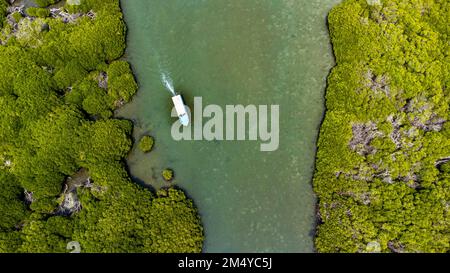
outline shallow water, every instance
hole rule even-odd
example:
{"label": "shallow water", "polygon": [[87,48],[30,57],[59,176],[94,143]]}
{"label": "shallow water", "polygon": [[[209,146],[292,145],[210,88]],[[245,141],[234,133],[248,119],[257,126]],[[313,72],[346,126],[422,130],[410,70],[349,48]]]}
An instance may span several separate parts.
{"label": "shallow water", "polygon": [[[147,132],[156,138],[155,150],[145,156],[135,148],[127,160],[132,174],[138,180],[158,188],[166,185],[160,174],[165,167],[173,168],[176,173],[175,184],[184,189],[194,200],[200,211],[206,234],[205,252],[309,252],[313,250],[312,234],[314,226],[315,200],[311,185],[317,135],[324,108],[324,93],[326,78],[333,61],[326,25],[326,13],[340,0],[278,0],[207,0],[135,0],[121,1],[129,31],[127,56],[133,67],[141,88],[132,102],[121,109],[118,115],[134,120],[136,140]],[[170,75],[176,90],[182,94],[191,108],[194,96],[202,96],[204,105],[215,104],[223,107],[228,104],[280,105],[280,148],[274,152],[260,152],[260,142],[250,141],[173,141],[170,130],[175,119],[170,117],[171,105],[170,94],[161,82],[161,72]]]}

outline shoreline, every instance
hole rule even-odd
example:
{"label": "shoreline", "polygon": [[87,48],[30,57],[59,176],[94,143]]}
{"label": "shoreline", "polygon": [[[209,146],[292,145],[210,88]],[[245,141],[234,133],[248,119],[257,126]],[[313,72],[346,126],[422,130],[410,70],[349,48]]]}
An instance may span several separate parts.
{"label": "shoreline", "polygon": [[326,78],[326,84],[325,89],[323,95],[323,109],[324,109],[322,117],[320,123],[318,127],[318,133],[315,142],[315,146],[316,146],[314,159],[313,174],[310,183],[312,187],[316,202],[315,203],[315,219],[313,229],[314,236],[313,237],[314,241],[313,243],[314,247],[313,252],[315,253],[319,253],[316,247],[316,240],[319,226],[323,223],[320,214],[320,199],[317,194],[315,188],[315,182],[314,184],[315,176],[317,171],[316,166],[318,159],[318,143],[321,136],[321,132],[325,119],[326,115],[328,111],[326,97],[328,90],[329,86],[328,81],[333,69],[337,66],[336,59],[333,42],[332,42],[330,29],[329,22],[329,15],[331,11],[334,7],[327,13],[327,14],[325,23],[330,43],[330,49],[332,53],[333,61],[333,66],[330,68]]}

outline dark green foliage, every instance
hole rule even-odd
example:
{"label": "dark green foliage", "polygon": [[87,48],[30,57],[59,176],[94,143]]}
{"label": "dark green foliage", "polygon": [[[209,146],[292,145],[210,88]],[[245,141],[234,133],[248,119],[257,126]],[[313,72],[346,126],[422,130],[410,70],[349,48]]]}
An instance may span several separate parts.
{"label": "dark green foliage", "polygon": [[107,92],[99,87],[97,82],[89,78],[85,78],[84,80],[73,86],[73,89],[66,94],[66,102],[75,104],[79,106],[90,115],[103,117],[108,119],[111,115],[111,110],[113,110],[113,102],[111,98],[107,96]]}
{"label": "dark green foliage", "polygon": [[44,37],[44,42],[41,46],[38,52],[40,59],[45,63],[54,68],[61,69],[67,64],[70,64],[70,69],[80,70],[79,66],[88,71],[96,70],[98,66],[107,61],[112,61],[118,59],[123,55],[125,47],[125,25],[122,19],[122,15],[117,1],[108,0],[101,4],[95,4],[98,8],[94,9],[95,15],[95,19],[91,19],[85,15],[79,18],[76,25],[63,23],[61,19],[51,20],[47,20],[50,30]]}
{"label": "dark green foliage", "polygon": [[28,138],[24,141],[23,146],[16,151],[14,156],[15,166],[13,170],[14,174],[18,176],[23,186],[30,191],[34,192],[36,196],[55,196],[62,190],[62,182],[65,175],[69,175],[73,173],[77,170],[76,159],[77,144],[80,140],[77,136],[77,131],[82,119],[81,113],[74,109],[64,107],[56,109],[38,121],[34,123],[31,129],[24,131],[28,133]]}
{"label": "dark green foliage", "polygon": [[[0,45],[0,170],[0,252],[68,252],[66,245],[72,241],[79,241],[83,252],[200,252],[202,248],[203,234],[197,212],[192,203],[182,192],[172,189],[154,195],[148,190],[136,185],[130,181],[123,162],[132,146],[130,136],[132,132],[132,122],[112,118],[112,112],[124,102],[129,101],[136,91],[137,86],[128,63],[120,60],[125,48],[125,28],[118,0],[86,0],[78,7],[79,11],[93,11],[94,17],[83,16],[70,23],[65,23],[59,18],[21,18],[17,31],[12,33],[10,24],[4,27],[0,39],[6,38],[6,45]],[[76,175],[80,169],[88,173],[78,185],[72,185],[74,179],[68,178]],[[80,205],[69,218],[63,211],[75,208]],[[39,6],[47,6],[55,1],[39,1]],[[43,11],[48,9],[30,9],[31,13]],[[66,202],[66,196],[72,196],[72,202]],[[0,12],[4,2],[0,0]]]}
{"label": "dark green foliage", "polygon": [[[202,229],[194,207],[182,192],[172,189],[165,191],[159,192],[157,198],[152,197],[150,192],[137,189],[133,184],[121,185],[120,195],[105,194],[101,203],[90,197],[86,196],[87,192],[82,193],[82,198],[87,199],[83,204],[87,207],[77,216],[78,220],[86,229],[76,229],[74,233],[73,238],[80,243],[84,252],[182,252],[199,252],[202,248]],[[91,208],[97,210],[96,214],[87,213]]]}
{"label": "dark green foliage", "polygon": [[446,163],[439,166],[441,167],[439,167],[441,171],[442,172],[448,174],[450,174],[450,162],[448,162]]}
{"label": "dark green foliage", "polygon": [[17,22],[21,21],[19,20],[23,18],[22,14],[18,12],[14,12],[12,15],[13,19],[14,17],[15,22],[19,23]]}
{"label": "dark green foliage", "polygon": [[7,0],[0,0],[0,27],[2,26],[6,16],[6,10],[8,6]]}
{"label": "dark green foliage", "polygon": [[55,81],[58,85],[58,89],[63,90],[73,86],[75,83],[81,79],[84,79],[88,74],[88,72],[75,60],[70,60],[72,61],[67,62],[64,66],[56,71],[55,71],[54,75],[54,79]]}
{"label": "dark green foliage", "polygon": [[[180,191],[173,189],[169,189],[168,191],[162,190],[157,193],[158,198],[153,199],[152,208],[149,212],[147,222],[153,224],[150,229],[144,231],[143,235],[146,239],[143,245],[150,246],[149,252],[158,252],[158,251],[175,253],[192,252],[200,251],[202,248],[202,229],[200,225],[200,221],[196,214],[196,210],[191,201]],[[153,237],[157,240],[150,240],[153,234],[159,234]]]}
{"label": "dark green foliage", "polygon": [[382,252],[450,252],[450,220],[449,216],[450,184],[447,162],[450,155],[449,121],[450,45],[450,29],[448,24],[450,1],[419,0],[409,1],[383,0],[381,5],[370,5],[364,0],[347,0],[333,9],[329,15],[330,31],[337,63],[328,80],[326,116],[322,126],[319,142],[314,187],[319,199],[320,222],[317,233],[316,246],[319,252],[365,252],[371,250],[370,245],[379,245]]}
{"label": "dark green foliage", "polygon": [[149,136],[146,136],[142,137],[139,143],[139,148],[142,152],[147,153],[151,151],[153,147],[154,143],[154,141],[153,137]]}
{"label": "dark green foliage", "polygon": [[107,71],[108,75],[108,91],[110,96],[115,100],[124,100],[125,102],[129,102],[131,98],[137,90],[137,86],[129,64],[124,61],[117,61],[112,63],[109,67]]}
{"label": "dark green foliage", "polygon": [[23,237],[23,243],[17,252],[30,253],[63,253],[68,252],[66,249],[67,243],[71,241],[69,237],[63,237],[67,232],[67,230],[61,233],[62,229],[58,224],[57,221],[52,221],[52,218],[46,221],[40,220],[32,220],[24,227],[22,231]]}
{"label": "dark green foliage", "polygon": [[43,8],[48,6],[51,5],[58,3],[61,0],[34,0],[34,1],[39,7]]}
{"label": "dark green foliage", "polygon": [[24,191],[15,177],[4,170],[0,168],[0,223],[0,253],[11,252],[16,252],[22,243],[21,237],[21,233],[17,231],[24,224],[24,220],[29,216],[29,213],[24,202]]}
{"label": "dark green foliage", "polygon": [[35,17],[39,17],[44,18],[49,16],[50,15],[50,11],[49,10],[45,8],[40,8],[30,7],[26,9],[26,11],[27,15]]}
{"label": "dark green foliage", "polygon": [[9,232],[0,232],[0,253],[13,253],[17,252],[20,247],[22,243],[22,233],[18,231],[11,231]]}
{"label": "dark green foliage", "polygon": [[6,232],[15,230],[19,223],[27,216],[27,212],[26,207],[23,201],[23,189],[15,178],[7,172],[0,169],[0,220],[1,218],[0,227],[0,232]]}

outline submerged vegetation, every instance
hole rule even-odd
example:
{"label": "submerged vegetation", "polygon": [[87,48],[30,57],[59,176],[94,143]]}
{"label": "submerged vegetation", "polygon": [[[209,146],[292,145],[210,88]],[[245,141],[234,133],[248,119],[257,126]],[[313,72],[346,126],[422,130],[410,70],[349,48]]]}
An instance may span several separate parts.
{"label": "submerged vegetation", "polygon": [[[203,234],[198,215],[193,203],[181,191],[174,189],[161,190],[155,194],[131,182],[123,162],[132,145],[130,138],[132,122],[112,118],[114,110],[130,100],[136,91],[137,86],[128,63],[120,59],[125,51],[125,28],[118,0],[96,0],[68,1],[65,7],[49,10],[45,7],[58,1],[47,0],[37,3],[43,8],[24,11],[19,8],[8,10],[6,0],[0,0],[0,20],[4,23],[0,35],[0,182],[0,252],[67,252],[66,247],[70,241],[80,242],[82,252],[198,252],[202,250]],[[80,1],[81,5],[68,5]]]}
{"label": "submerged vegetation", "polygon": [[450,77],[450,2],[435,0],[398,1],[394,0],[373,1],[359,0],[347,0],[333,9],[329,16],[330,30],[337,64],[329,77],[327,96],[327,111],[321,131],[318,147],[317,171],[315,175],[314,186],[319,199],[319,223],[316,240],[317,251],[325,252],[450,252],[450,146],[449,99]]}

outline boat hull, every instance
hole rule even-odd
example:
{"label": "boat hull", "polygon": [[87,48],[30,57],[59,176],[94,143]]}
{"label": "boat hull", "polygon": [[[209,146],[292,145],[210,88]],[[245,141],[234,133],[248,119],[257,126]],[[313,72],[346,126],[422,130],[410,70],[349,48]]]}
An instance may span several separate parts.
{"label": "boat hull", "polygon": [[184,126],[188,126],[190,122],[188,112],[181,95],[177,95],[172,97],[172,100],[174,104],[180,123]]}

